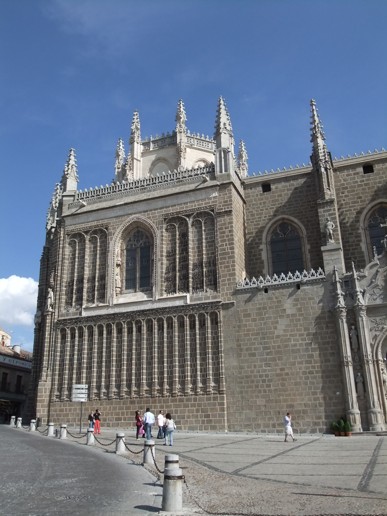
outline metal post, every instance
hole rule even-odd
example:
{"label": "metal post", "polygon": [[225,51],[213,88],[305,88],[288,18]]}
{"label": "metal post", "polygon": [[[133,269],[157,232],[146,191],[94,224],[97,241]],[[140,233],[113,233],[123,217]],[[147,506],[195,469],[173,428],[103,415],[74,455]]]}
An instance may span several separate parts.
{"label": "metal post", "polygon": [[125,434],[121,432],[117,433],[116,434],[116,454],[121,454],[125,453]]}
{"label": "metal post", "polygon": [[34,419],[30,421],[30,426],[29,431],[36,431],[36,419],[35,421]]}
{"label": "metal post", "polygon": [[48,434],[46,434],[50,437],[54,437],[54,423],[50,422],[48,424]]}
{"label": "metal post", "polygon": [[11,426],[15,426],[15,421],[16,417],[15,416],[11,416],[9,424]]}
{"label": "metal post", "polygon": [[163,487],[162,510],[168,512],[182,512],[182,490],[183,478],[182,471],[179,467],[179,455],[166,454],[165,458],[164,479]]}
{"label": "metal post", "polygon": [[67,426],[66,424],[62,424],[60,428],[60,434],[59,438],[62,439],[67,439]]}
{"label": "metal post", "polygon": [[87,445],[93,445],[95,444],[94,435],[94,429],[92,428],[88,428],[87,431]]}
{"label": "metal post", "polygon": [[152,464],[153,466],[155,459],[155,442],[152,440],[145,440],[144,446],[143,463],[144,464]]}
{"label": "metal post", "polygon": [[23,418],[19,417],[18,416],[16,424],[16,428],[22,428],[22,419]]}

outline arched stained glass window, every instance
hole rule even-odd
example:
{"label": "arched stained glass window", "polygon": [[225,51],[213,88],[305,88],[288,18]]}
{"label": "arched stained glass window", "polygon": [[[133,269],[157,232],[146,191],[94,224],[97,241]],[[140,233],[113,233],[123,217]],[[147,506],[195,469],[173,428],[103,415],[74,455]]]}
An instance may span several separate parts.
{"label": "arched stained glass window", "polygon": [[370,215],[368,219],[367,229],[368,235],[368,242],[370,249],[370,256],[373,256],[374,252],[373,253],[374,247],[376,250],[376,254],[379,255],[381,254],[384,248],[383,243],[384,238],[387,233],[387,226],[382,226],[382,224],[387,224],[387,205],[380,205],[373,210]]}
{"label": "arched stained glass window", "polygon": [[278,274],[291,272],[294,273],[297,271],[301,272],[304,268],[304,263],[302,239],[300,234],[296,227],[286,221],[282,221],[276,225],[270,236],[270,246],[272,269],[272,274]]}
{"label": "arched stained glass window", "polygon": [[152,271],[153,249],[151,238],[142,229],[137,229],[131,233],[126,244],[126,257],[125,280],[125,290],[130,292],[147,291],[151,290],[152,284]]}

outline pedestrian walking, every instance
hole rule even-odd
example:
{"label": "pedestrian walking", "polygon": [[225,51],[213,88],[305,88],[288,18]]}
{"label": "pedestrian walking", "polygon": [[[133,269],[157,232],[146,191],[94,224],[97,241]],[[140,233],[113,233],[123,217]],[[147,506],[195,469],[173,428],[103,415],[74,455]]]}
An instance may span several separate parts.
{"label": "pedestrian walking", "polygon": [[142,416],[141,416],[139,411],[138,410],[135,412],[136,432],[136,439],[138,439],[144,435],[143,420]]}
{"label": "pedestrian walking", "polygon": [[157,417],[158,431],[157,439],[164,439],[165,435],[164,428],[165,423],[165,419],[163,411],[160,411]]}
{"label": "pedestrian walking", "polygon": [[101,433],[101,429],[100,425],[101,421],[101,413],[98,408],[97,408],[93,415],[94,419],[94,434],[99,434]]}
{"label": "pedestrian walking", "polygon": [[88,416],[88,427],[89,429],[93,429],[94,427],[94,417],[93,412],[90,412]]}
{"label": "pedestrian walking", "polygon": [[165,417],[165,441],[164,445],[168,445],[173,446],[173,435],[175,428],[176,430],[176,425],[170,413],[167,413]]}
{"label": "pedestrian walking", "polygon": [[283,421],[285,430],[285,437],[284,441],[287,442],[288,437],[291,437],[293,441],[296,441],[296,439],[294,438],[292,426],[291,417],[291,413],[289,412],[287,412],[286,416],[285,416]]}
{"label": "pedestrian walking", "polygon": [[147,407],[143,417],[143,421],[146,439],[149,440],[152,438],[152,427],[155,422],[155,417],[153,413],[151,412],[149,407]]}

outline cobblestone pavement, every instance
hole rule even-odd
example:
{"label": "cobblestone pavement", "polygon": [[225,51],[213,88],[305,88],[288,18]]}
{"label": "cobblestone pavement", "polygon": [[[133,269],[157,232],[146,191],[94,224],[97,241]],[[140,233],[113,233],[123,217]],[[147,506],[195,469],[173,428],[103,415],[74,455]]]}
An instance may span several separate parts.
{"label": "cobblestone pavement", "polygon": [[[186,481],[183,487],[183,515],[206,514],[224,516],[326,516],[335,515],[387,516],[387,435],[354,435],[350,437],[341,437],[314,435],[298,436],[296,442],[283,442],[283,435],[267,434],[230,434],[187,433],[176,431],[174,447],[163,446],[163,441],[155,440],[155,464],[145,467],[162,481],[165,453],[178,454]],[[117,431],[124,431],[127,455],[133,462],[142,463],[143,440],[135,440],[133,429],[103,429],[99,439],[101,443],[114,440]]]}

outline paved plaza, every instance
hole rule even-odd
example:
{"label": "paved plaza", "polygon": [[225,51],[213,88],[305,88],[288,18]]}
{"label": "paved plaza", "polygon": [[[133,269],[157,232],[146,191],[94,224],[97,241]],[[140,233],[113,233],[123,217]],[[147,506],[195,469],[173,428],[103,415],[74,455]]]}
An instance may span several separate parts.
{"label": "paved plaza", "polygon": [[[296,442],[283,442],[283,435],[186,433],[177,431],[173,448],[164,446],[161,441],[155,440],[155,465],[146,465],[146,469],[154,476],[155,485],[162,482],[162,473],[165,454],[173,452],[179,456],[186,482],[183,488],[183,515],[206,514],[228,516],[251,515],[295,516],[358,515],[387,516],[387,435],[354,435],[350,437],[336,437],[328,435],[299,435]],[[103,429],[99,441],[94,448],[101,447],[100,454],[108,449],[103,445],[113,441],[118,430],[124,432],[128,451],[120,460],[130,462],[134,467],[142,461],[143,440],[135,440],[133,429]],[[85,446],[86,439],[73,438],[69,435],[69,440],[74,440],[74,446]],[[160,499],[152,511],[144,511],[144,515],[160,512]],[[76,435],[78,431],[74,428],[69,430]],[[41,439],[54,439],[42,436]]]}

